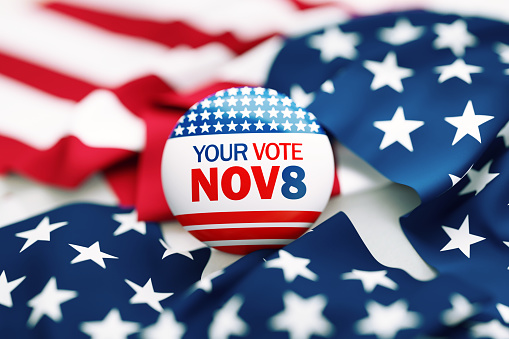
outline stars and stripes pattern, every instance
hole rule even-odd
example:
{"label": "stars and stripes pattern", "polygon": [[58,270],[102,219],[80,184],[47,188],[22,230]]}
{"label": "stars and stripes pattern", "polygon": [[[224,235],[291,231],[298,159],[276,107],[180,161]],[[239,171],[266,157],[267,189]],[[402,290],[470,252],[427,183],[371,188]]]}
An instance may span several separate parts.
{"label": "stars and stripes pattern", "polygon": [[[373,338],[509,338],[509,296],[507,292],[509,237],[506,228],[509,199],[507,195],[509,131],[507,101],[509,35],[506,23],[421,12],[407,12],[360,18],[290,40],[277,55],[266,86],[288,94],[299,105],[309,107],[324,128],[393,181],[408,185],[418,191],[423,203],[400,221],[415,250],[437,271],[437,278],[420,282],[401,270],[383,266],[371,255],[345,214],[339,213],[281,250],[262,250],[245,256],[229,267],[201,277],[213,252],[207,248],[180,252],[156,223],[139,221],[139,217],[168,217],[169,211],[157,208],[157,192],[146,189],[151,180],[138,181],[140,210],[88,204],[67,205],[0,228],[0,336],[8,338],[229,338],[307,338],[320,337]],[[147,158],[157,158],[169,132],[165,126],[178,126],[181,114],[200,99],[221,88],[263,85],[264,80],[229,77],[231,69],[203,76],[204,69],[212,69],[257,44],[273,43],[270,37],[281,31],[299,33],[297,28],[278,29],[261,23],[255,36],[247,40],[245,25],[233,34],[226,24],[220,32],[204,34],[208,19],[189,20],[191,11],[182,10],[169,26],[155,19],[173,11],[157,11],[149,2],[141,8],[128,1],[121,16],[118,12],[120,1],[92,1],[101,11],[83,7],[84,0],[75,4],[47,4],[23,18],[1,14],[0,27],[0,99],[29,125],[7,119],[0,124],[1,170],[12,170],[45,182],[72,186],[92,174],[142,152],[143,160],[134,167],[144,178],[159,176]],[[196,45],[169,56],[170,62],[194,56],[197,78],[185,73],[169,73],[147,68],[142,61],[135,68],[110,68],[111,63],[99,63],[103,68],[80,67],[91,61],[78,57],[83,49],[69,48],[67,54],[45,39],[67,33],[67,41],[97,52],[131,51],[121,55],[140,61],[144,52],[167,56],[168,48],[183,44],[173,34],[153,35],[154,31],[175,25],[189,31]],[[289,22],[310,28],[297,19],[318,11],[321,25],[326,25],[330,10],[292,0]],[[84,128],[100,126],[89,114],[110,111],[115,128],[92,134]],[[133,179],[134,171],[124,168],[110,177],[119,187]],[[158,45],[112,44],[119,36],[131,40],[149,41]],[[5,30],[12,25],[27,25],[27,20],[40,29]],[[110,38],[94,40],[98,29]],[[215,83],[207,89],[195,89],[211,80]],[[70,156],[52,165],[48,160],[60,159],[62,153]],[[33,118],[40,113],[49,125]],[[182,89],[192,89],[189,96]]]}
{"label": "stars and stripes pattern", "polygon": [[173,138],[187,136],[244,133],[309,133],[324,134],[323,130],[317,122],[314,114],[297,106],[294,101],[287,96],[279,93],[277,91],[260,87],[252,88],[247,86],[240,88],[232,88],[221,90],[193,105],[187,113],[180,118],[170,137]]}
{"label": "stars and stripes pattern", "polygon": [[[289,41],[276,59],[267,85],[289,94],[298,103],[303,100],[331,134],[391,180],[414,188],[424,200],[437,196],[452,186],[451,176],[461,178],[485,150],[509,118],[505,93],[509,87],[506,56],[509,28],[508,24],[477,18],[463,18],[451,15],[417,12],[393,13],[351,21],[342,25],[330,27]],[[313,68],[312,74],[297,71],[304,67]],[[295,62],[294,57],[298,49],[303,56]]]}
{"label": "stars and stripes pattern", "polygon": [[6,2],[0,14],[0,104],[3,108],[0,114],[0,174],[13,172],[38,182],[64,188],[76,188],[95,175],[119,204],[136,207],[143,220],[166,220],[172,217],[164,198],[160,180],[160,156],[166,140],[180,117],[196,102],[218,90],[235,86],[263,86],[273,58],[283,43],[282,35],[301,34],[317,28],[325,22],[334,22],[347,15],[340,8],[325,1],[308,4],[299,0],[283,0],[270,3],[225,1],[220,5],[199,0],[166,3],[155,0],[146,2],[102,1],[25,1],[21,4]]}

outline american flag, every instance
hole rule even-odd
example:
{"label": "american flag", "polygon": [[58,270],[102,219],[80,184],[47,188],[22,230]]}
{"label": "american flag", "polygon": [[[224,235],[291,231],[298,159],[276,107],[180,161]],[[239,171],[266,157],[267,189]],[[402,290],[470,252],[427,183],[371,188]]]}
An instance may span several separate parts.
{"label": "american flag", "polygon": [[[509,237],[504,229],[507,220],[508,115],[506,107],[509,74],[509,29],[506,23],[484,19],[422,11],[392,12],[380,15],[362,15],[362,5],[318,1],[187,2],[79,0],[75,1],[11,4],[0,15],[0,169],[5,175],[0,182],[0,338],[314,338],[318,337],[375,338],[509,338],[509,300],[506,291]],[[191,238],[172,218],[162,191],[160,166],[163,147],[174,126],[182,126],[182,139],[193,121],[178,120],[193,104],[217,91],[245,87],[276,89],[310,111],[334,143],[337,167],[336,195],[314,229],[279,250],[260,250],[244,256],[223,254]],[[488,13],[504,20],[507,11],[500,10]]]}

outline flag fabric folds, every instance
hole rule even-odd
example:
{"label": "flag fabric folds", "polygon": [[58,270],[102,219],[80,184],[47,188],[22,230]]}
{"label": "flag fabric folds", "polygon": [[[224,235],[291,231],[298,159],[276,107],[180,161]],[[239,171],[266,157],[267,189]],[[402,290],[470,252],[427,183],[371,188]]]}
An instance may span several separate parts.
{"label": "flag fabric folds", "polygon": [[[462,177],[483,153],[509,119],[506,94],[509,88],[507,50],[509,42],[509,26],[505,23],[476,18],[467,18],[416,11],[403,13],[394,13],[357,19],[343,25],[327,27],[320,31],[289,41],[275,60],[268,82],[269,87],[304,98],[308,105],[308,110],[314,113],[333,136],[391,180],[414,188],[424,201],[442,194]],[[302,57],[295,60],[297,50]]]}
{"label": "flag fabric folds", "polygon": [[[291,338],[509,338],[509,297],[506,286],[509,270],[508,198],[509,138],[509,25],[492,20],[420,11],[394,12],[346,20],[345,9],[333,2],[291,0],[246,2],[244,9],[229,0],[213,6],[206,2],[188,1],[180,7],[151,0],[140,6],[137,2],[84,0],[49,2],[0,14],[0,170],[4,174],[12,172],[46,184],[74,189],[98,173],[115,195],[116,206],[85,203],[67,204],[0,228],[0,338]],[[209,273],[218,252],[201,245],[188,250],[174,246],[179,234],[166,232],[162,221],[172,218],[162,192],[160,162],[165,141],[180,117],[196,102],[221,89],[246,86],[268,87],[286,94],[317,117],[325,132],[394,183],[405,185],[416,191],[423,203],[398,220],[403,233],[437,277],[421,282],[403,270],[382,265],[357,232],[355,224],[339,208],[333,216],[282,249],[256,251]]]}

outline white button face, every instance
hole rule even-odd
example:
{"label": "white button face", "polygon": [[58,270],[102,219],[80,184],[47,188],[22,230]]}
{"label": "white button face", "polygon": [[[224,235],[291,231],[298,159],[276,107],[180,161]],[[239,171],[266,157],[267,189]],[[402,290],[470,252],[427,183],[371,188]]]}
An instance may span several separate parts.
{"label": "white button face", "polygon": [[328,138],[312,113],[296,106],[291,99],[271,89],[246,87],[222,90],[194,105],[178,122],[166,143],[162,161],[162,181],[166,199],[172,212],[185,229],[209,246],[229,253],[244,254],[263,248],[281,248],[303,234],[318,217],[325,207],[332,191],[334,176],[334,162],[332,149]]}

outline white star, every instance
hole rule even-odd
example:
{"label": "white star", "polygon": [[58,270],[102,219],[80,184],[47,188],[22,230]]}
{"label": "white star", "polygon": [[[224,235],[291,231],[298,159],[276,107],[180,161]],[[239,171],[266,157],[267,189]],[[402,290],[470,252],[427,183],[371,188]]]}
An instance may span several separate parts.
{"label": "white star", "polygon": [[441,319],[444,324],[448,326],[455,326],[466,320],[478,312],[477,305],[469,303],[469,300],[460,294],[456,293],[451,295],[450,300],[452,307],[451,309],[444,310],[441,314]]}
{"label": "white star", "polygon": [[165,249],[165,251],[163,254],[162,259],[174,254],[180,254],[185,256],[193,260],[195,260],[194,259],[192,255],[189,251],[181,250],[177,250],[173,248],[170,247],[163,239],[159,239],[159,240],[161,244]]}
{"label": "white star", "polygon": [[309,38],[309,47],[320,50],[320,57],[323,62],[326,63],[330,62],[338,57],[340,57],[351,60],[357,56],[357,51],[355,47],[360,43],[360,36],[356,33],[344,33],[338,26],[326,28],[322,35],[314,35]]}
{"label": "white star", "polygon": [[402,45],[412,41],[416,40],[421,37],[424,32],[424,27],[420,26],[413,26],[408,19],[404,18],[399,18],[396,22],[394,28],[384,28],[380,29],[379,34],[379,38],[383,41],[393,45]]}
{"label": "white star", "polygon": [[159,316],[157,322],[151,325],[146,327],[143,331],[141,338],[144,339],[181,339],[184,334],[186,330],[186,326],[182,323],[177,321],[174,313],[171,309],[167,309],[162,312]]}
{"label": "white star", "polygon": [[77,245],[68,244],[80,253],[79,255],[74,258],[71,262],[71,264],[77,263],[89,260],[91,260],[100,266],[105,270],[106,266],[103,259],[107,258],[112,259],[118,259],[118,257],[113,256],[109,254],[101,252],[99,242],[97,241],[89,247],[85,247]]}
{"label": "white star", "polygon": [[236,106],[238,99],[236,99],[236,98],[232,96],[233,97],[229,97],[227,100],[229,106]]}
{"label": "white star", "polygon": [[231,88],[227,90],[229,96],[230,95],[237,95],[237,94],[239,90],[239,88]]}
{"label": "white star", "polygon": [[272,122],[267,124],[270,126],[270,130],[277,130],[277,125],[278,127],[279,123],[276,123],[273,119]]}
{"label": "white star", "polygon": [[120,223],[120,226],[115,230],[113,234],[117,236],[132,230],[136,231],[141,234],[146,235],[146,223],[143,221],[138,221],[138,215],[136,210],[131,211],[133,212],[127,213],[114,214],[112,218],[116,221]]}
{"label": "white star", "polygon": [[305,131],[305,127],[308,125],[304,124],[303,124],[301,120],[298,121],[300,122],[294,125],[297,127],[297,131],[302,130],[300,131]]}
{"label": "white star", "polygon": [[386,270],[376,271],[365,271],[354,269],[352,271],[342,274],[341,278],[344,280],[360,280],[366,293],[371,293],[378,285],[394,290],[398,289],[398,285],[392,280],[386,276],[387,272]]}
{"label": "white star", "polygon": [[500,62],[505,63],[509,63],[509,45],[499,42],[500,43],[495,44],[495,46],[494,48],[496,53],[499,54]]}
{"label": "white star", "polygon": [[291,126],[294,124],[290,123],[289,122],[287,119],[286,122],[281,124],[284,128],[284,130],[290,130],[291,132]]}
{"label": "white star", "polygon": [[306,112],[300,108],[298,110],[294,112],[296,115],[298,119],[304,119],[306,114]]}
{"label": "white star", "polygon": [[477,43],[477,39],[475,36],[468,32],[466,22],[460,19],[450,24],[436,23],[433,28],[438,37],[433,42],[434,49],[439,49],[450,48],[453,53],[458,57],[460,57],[464,55],[466,47],[474,47]]}
{"label": "white star", "polygon": [[264,111],[259,108],[258,107],[256,111],[254,111],[256,119],[257,118],[263,118],[263,113],[266,111]]}
{"label": "white star", "polygon": [[250,95],[252,88],[246,86],[240,89],[243,96],[244,95]]}
{"label": "white star", "polygon": [[278,92],[276,90],[272,89],[268,89],[268,94],[272,96],[278,95]]}
{"label": "white star", "polygon": [[384,132],[384,136],[379,147],[380,151],[384,149],[396,142],[397,142],[413,153],[413,145],[409,134],[425,124],[423,121],[409,120],[405,119],[403,108],[400,105],[397,109],[391,120],[387,121],[375,121],[374,126]]}
{"label": "white star", "polygon": [[286,107],[284,111],[281,111],[281,114],[282,112],[284,118],[291,118],[291,115],[293,112],[287,108]]}
{"label": "white star", "polygon": [[240,99],[242,104],[242,106],[247,106],[251,103],[250,102],[252,99],[246,96],[244,96],[244,97]]}
{"label": "white star", "polygon": [[52,319],[53,321],[58,322],[62,320],[62,314],[60,306],[63,303],[77,297],[78,293],[76,291],[66,290],[61,290],[57,289],[56,277],[51,277],[41,292],[28,301],[27,305],[33,308],[28,320],[27,325],[30,327],[35,327],[41,318],[45,315]]}
{"label": "white star", "polygon": [[214,117],[217,121],[217,119],[222,119],[222,117],[224,113],[224,112],[219,109],[218,108],[216,112],[213,112],[214,116]]}
{"label": "white star", "polygon": [[411,69],[398,66],[396,54],[392,51],[387,54],[382,62],[367,60],[362,63],[364,67],[374,74],[374,77],[371,84],[371,89],[376,90],[385,86],[388,86],[400,93],[404,91],[402,80],[413,75],[414,71]]}
{"label": "white star", "polygon": [[141,304],[145,303],[156,311],[161,312],[163,311],[163,309],[159,302],[170,297],[174,293],[162,293],[154,291],[152,283],[151,278],[149,278],[145,285],[142,287],[131,281],[127,279],[124,281],[137,293],[128,301],[132,304]]}
{"label": "white star", "polygon": [[307,125],[302,123],[302,120],[299,120],[299,123],[294,125],[297,127],[297,131],[306,131],[305,128]]}
{"label": "white star", "polygon": [[182,126],[178,125],[175,129],[175,134],[176,136],[181,135],[183,135],[183,131],[186,129],[182,128]]}
{"label": "white star", "polygon": [[208,99],[206,99],[201,102],[202,108],[210,108],[211,103],[213,103]]}
{"label": "white star", "polygon": [[234,119],[236,117],[237,111],[233,110],[233,107],[231,110],[227,112],[229,120],[230,119]]}
{"label": "white star", "polygon": [[196,121],[196,119],[198,115],[198,113],[197,115],[194,111],[192,112],[189,114],[188,114],[187,118],[188,116],[188,121]]}
{"label": "white star", "polygon": [[471,65],[466,64],[463,59],[458,59],[449,65],[439,66],[434,68],[435,73],[440,73],[440,76],[438,80],[439,83],[442,83],[451,78],[456,77],[460,79],[469,84],[472,84],[471,75],[473,73],[480,73],[484,70],[482,67]]}
{"label": "white star", "polygon": [[324,92],[331,94],[332,94],[335,92],[335,88],[333,82],[329,79],[330,80],[326,80],[320,87],[320,89]]}
{"label": "white star", "polygon": [[491,160],[486,164],[478,171],[472,168],[466,173],[470,181],[467,186],[464,187],[459,193],[459,195],[464,195],[475,191],[475,195],[479,194],[489,183],[497,177],[501,173],[490,173],[489,170],[493,161]]}
{"label": "white star", "polygon": [[248,124],[246,119],[242,125],[241,123],[242,129],[242,131],[247,130],[249,131],[249,127],[252,125],[249,123]]}
{"label": "white star", "polygon": [[231,131],[233,130],[234,131],[236,130],[236,126],[239,124],[235,124],[233,121],[233,119],[230,123],[230,124],[225,125],[228,126],[230,132]]}
{"label": "white star", "polygon": [[220,95],[221,97],[224,96],[225,92],[225,90],[220,90],[216,92],[215,95],[219,97]]}
{"label": "white star", "polygon": [[259,106],[259,105],[263,105],[263,102],[266,100],[259,95],[255,98],[254,97],[255,104]]}
{"label": "white star", "polygon": [[[222,107],[224,103],[225,100],[219,97],[219,99],[218,97],[215,101],[214,99],[214,105],[217,107]],[[218,95],[217,92],[216,95]]]}
{"label": "white star", "polygon": [[188,134],[194,133],[192,134],[196,133],[196,130],[198,126],[194,126],[193,122],[192,124],[191,122],[190,126],[187,127],[188,131]]}
{"label": "white star", "polygon": [[223,270],[219,270],[214,272],[213,272],[206,276],[207,277],[202,277],[194,286],[195,289],[201,289],[209,294],[212,290],[212,280],[219,276],[223,274],[224,272]]}
{"label": "white star", "polygon": [[269,319],[269,326],[276,331],[288,331],[290,339],[308,339],[315,335],[326,337],[331,335],[334,330],[333,324],[323,315],[323,311],[327,304],[327,300],[325,296],[321,294],[310,297],[306,299],[302,298],[297,294],[291,291],[286,291],[283,296],[284,310]]}
{"label": "white star", "polygon": [[247,108],[245,108],[239,113],[241,113],[243,118],[249,118],[249,116],[251,112],[252,111],[247,110]]}
{"label": "white star", "polygon": [[281,102],[283,105],[284,106],[291,106],[292,102],[292,101],[293,100],[288,97],[285,96],[281,98]]}
{"label": "white star", "polygon": [[296,104],[297,106],[304,107],[308,107],[314,99],[315,97],[315,93],[313,92],[307,93],[303,90],[301,86],[297,84],[295,84],[291,86],[290,91],[290,95],[292,99]]}
{"label": "white star", "polygon": [[[499,303],[497,303],[496,306],[497,309],[504,322],[509,323],[509,307],[503,304]],[[505,241],[504,243],[509,246]]]}
{"label": "white star", "polygon": [[256,130],[262,130],[263,132],[263,127],[265,124],[266,123],[262,123],[259,119],[258,122],[254,124],[256,126]]}
{"label": "white star", "polygon": [[185,117],[187,116],[184,115],[180,116],[180,117],[178,121],[179,124],[184,123],[185,119]]}
{"label": "white star", "polygon": [[272,107],[270,111],[267,111],[268,114],[269,112],[269,117],[272,118],[277,118],[277,115],[279,111],[277,110],[274,109],[276,108]]}
{"label": "white star", "polygon": [[243,303],[242,297],[238,295],[234,295],[218,310],[214,312],[212,323],[210,325],[208,333],[210,338],[221,339],[228,339],[231,335],[240,336],[244,336],[248,331],[248,324],[239,317],[238,313]]}
{"label": "white star", "polygon": [[278,105],[277,104],[279,100],[279,98],[274,97],[276,96],[272,96],[266,100],[270,103],[268,104],[272,106]]}
{"label": "white star", "polygon": [[206,110],[204,110],[201,114],[200,112],[201,119],[204,120],[209,120],[209,116],[212,114]]}
{"label": "white star", "polygon": [[307,125],[309,128],[311,132],[315,132],[317,133],[320,126],[313,121],[312,123]]}
{"label": "white star", "polygon": [[2,271],[1,275],[0,276],[0,304],[9,308],[13,306],[12,298],[11,297],[11,292],[27,277],[25,276],[21,277],[15,280],[9,282],[7,279],[5,271]]}
{"label": "white star", "polygon": [[502,325],[498,319],[494,319],[489,322],[483,323],[479,323],[471,327],[471,335],[474,337],[481,338],[504,339],[509,338],[509,327]]}
{"label": "white star", "polygon": [[208,125],[205,121],[204,124],[198,127],[202,128],[201,129],[201,133],[207,132],[208,133],[209,131],[209,127],[210,129],[211,125]]}
{"label": "white star", "polygon": [[55,230],[68,224],[68,222],[61,222],[50,224],[48,216],[45,216],[35,228],[31,230],[16,233],[16,236],[22,238],[27,239],[20,251],[20,253],[38,241],[50,241],[50,233]]}
{"label": "white star", "polygon": [[214,125],[215,131],[216,132],[221,131],[222,133],[222,129],[224,125],[222,124],[218,121],[216,125]]}
{"label": "white star", "polygon": [[509,122],[507,122],[505,126],[501,129],[497,135],[497,137],[502,137],[504,141],[505,145],[505,147],[509,147]]}
{"label": "white star", "polygon": [[308,116],[311,121],[316,120],[316,118],[314,114],[310,112],[309,111]]}
{"label": "white star", "polygon": [[476,115],[474,111],[473,105],[471,100],[469,100],[466,106],[462,116],[450,117],[445,117],[446,122],[447,122],[457,128],[457,129],[452,145],[454,145],[464,137],[468,134],[474,138],[481,144],[481,137],[479,129],[479,126],[490,120],[494,118],[493,116],[483,115]]}
{"label": "white star", "polygon": [[483,240],[485,240],[485,238],[475,235],[469,233],[469,216],[467,215],[459,229],[455,229],[447,226],[442,226],[443,230],[445,231],[451,240],[439,251],[446,251],[454,249],[458,249],[466,256],[470,259],[470,246]]}
{"label": "white star", "polygon": [[83,322],[80,327],[80,330],[91,337],[91,339],[127,339],[129,335],[138,332],[140,329],[140,325],[135,322],[123,321],[117,308],[112,308],[102,321],[97,321]]}
{"label": "white star", "polygon": [[318,277],[315,273],[308,269],[307,266],[311,260],[306,258],[296,257],[284,250],[278,250],[279,257],[265,262],[265,268],[278,268],[282,269],[285,281],[289,282],[293,282],[297,276],[301,276],[312,281],[316,281]]}
{"label": "white star", "polygon": [[387,339],[394,338],[400,330],[416,328],[420,325],[420,317],[418,313],[410,311],[408,311],[408,305],[406,301],[401,299],[388,306],[385,306],[374,301],[369,301],[366,306],[367,315],[369,316],[356,322],[355,327],[358,333],[362,335],[366,335],[373,334],[382,339]]}
{"label": "white star", "polygon": [[254,89],[255,95],[263,95],[265,91],[265,88],[261,87],[257,87]]}

